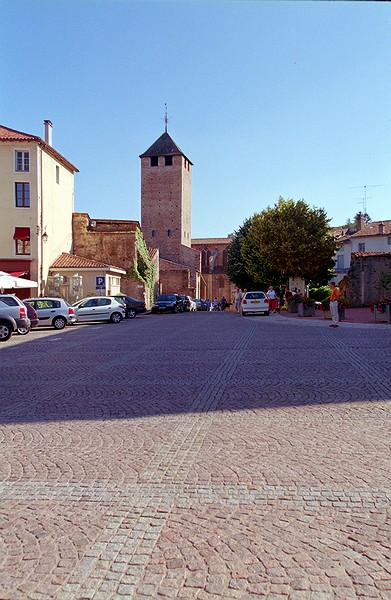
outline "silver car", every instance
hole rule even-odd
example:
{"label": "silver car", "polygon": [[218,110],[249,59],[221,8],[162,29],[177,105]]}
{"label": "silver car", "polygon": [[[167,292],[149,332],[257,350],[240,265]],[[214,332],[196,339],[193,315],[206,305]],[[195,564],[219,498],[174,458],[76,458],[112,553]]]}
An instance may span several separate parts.
{"label": "silver car", "polygon": [[7,341],[11,336],[14,331],[16,331],[22,335],[27,334],[30,330],[30,321],[28,317],[26,307],[20,299],[13,294],[0,294],[0,341]]}
{"label": "silver car", "polygon": [[89,297],[79,301],[73,305],[78,322],[101,321],[107,321],[117,323],[126,317],[126,305],[113,297],[101,296],[96,297]]}
{"label": "silver car", "polygon": [[46,297],[39,297],[37,298],[30,298],[24,301],[30,304],[36,310],[38,317],[38,327],[47,326],[52,327],[57,330],[61,330],[66,326],[76,322],[75,312],[72,306],[62,298]]}

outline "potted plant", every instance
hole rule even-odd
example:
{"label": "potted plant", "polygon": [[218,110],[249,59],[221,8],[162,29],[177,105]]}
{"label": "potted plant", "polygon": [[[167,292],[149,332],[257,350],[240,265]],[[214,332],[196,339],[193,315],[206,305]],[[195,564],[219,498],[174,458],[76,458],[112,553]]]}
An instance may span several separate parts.
{"label": "potted plant", "polygon": [[298,311],[298,305],[301,299],[302,298],[297,295],[293,295],[293,296],[289,298],[287,305],[288,305],[288,312],[293,313],[297,313]]}
{"label": "potted plant", "polygon": [[391,323],[391,297],[372,302],[370,306],[371,311],[374,313],[375,322],[382,322]]}
{"label": "potted plant", "polygon": [[298,307],[298,315],[303,317],[310,316],[314,316],[315,314],[315,301],[306,296],[299,298]]}

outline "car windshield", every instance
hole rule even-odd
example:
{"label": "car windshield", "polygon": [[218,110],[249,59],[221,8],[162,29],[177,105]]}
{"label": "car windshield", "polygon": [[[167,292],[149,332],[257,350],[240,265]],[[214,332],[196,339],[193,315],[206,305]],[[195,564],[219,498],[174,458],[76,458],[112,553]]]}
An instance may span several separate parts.
{"label": "car windshield", "polygon": [[158,297],[158,301],[175,301],[175,295],[165,294],[163,294]]}
{"label": "car windshield", "polygon": [[261,299],[265,299],[265,294],[262,292],[247,292],[245,296],[246,300]]}

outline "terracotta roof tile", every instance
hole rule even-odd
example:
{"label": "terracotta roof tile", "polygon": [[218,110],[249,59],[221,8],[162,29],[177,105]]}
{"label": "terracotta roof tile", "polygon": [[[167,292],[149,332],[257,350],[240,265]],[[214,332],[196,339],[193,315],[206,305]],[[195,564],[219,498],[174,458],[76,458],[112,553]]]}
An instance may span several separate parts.
{"label": "terracotta roof tile", "polygon": [[118,269],[126,273],[125,269],[111,265],[92,259],[81,257],[73,254],[67,253],[62,253],[52,264],[50,268],[52,269],[67,268],[77,269],[88,268],[95,269],[99,268],[110,269]]}
{"label": "terracotta roof tile", "polygon": [[225,237],[227,238],[196,238],[191,240],[191,244],[194,245],[201,245],[222,244],[229,244],[231,243],[233,238]]}
{"label": "terracotta roof tile", "polygon": [[38,141],[36,142],[42,141],[40,137],[25,133],[15,130],[11,129],[7,127],[0,125],[0,139],[7,141]]}
{"label": "terracotta roof tile", "polygon": [[379,225],[383,224],[383,235],[390,235],[391,233],[391,220],[384,220],[382,221],[378,221],[369,223],[353,234],[351,237],[358,237],[369,236],[382,235],[379,232]]}
{"label": "terracotta roof tile", "polygon": [[391,258],[391,252],[356,252],[352,253],[352,256],[359,257],[378,256],[390,256]]}

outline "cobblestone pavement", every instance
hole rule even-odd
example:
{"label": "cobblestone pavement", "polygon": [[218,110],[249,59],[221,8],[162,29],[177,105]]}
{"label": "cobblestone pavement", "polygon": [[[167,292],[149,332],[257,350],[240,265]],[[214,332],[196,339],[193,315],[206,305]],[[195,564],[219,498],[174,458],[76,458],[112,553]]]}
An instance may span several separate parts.
{"label": "cobblestone pavement", "polygon": [[146,316],[116,325],[81,325],[58,332],[33,332],[24,338],[17,336],[0,347],[0,599],[91,599],[95,600],[169,598],[208,600],[254,599],[285,600],[310,600],[391,598],[390,463],[391,334],[389,328],[353,325],[330,329],[327,322],[293,321],[276,316],[244,319],[232,313],[191,313],[174,315]]}

